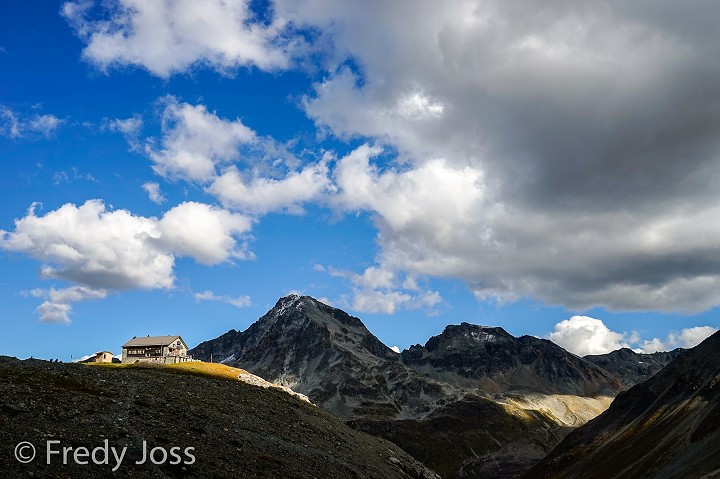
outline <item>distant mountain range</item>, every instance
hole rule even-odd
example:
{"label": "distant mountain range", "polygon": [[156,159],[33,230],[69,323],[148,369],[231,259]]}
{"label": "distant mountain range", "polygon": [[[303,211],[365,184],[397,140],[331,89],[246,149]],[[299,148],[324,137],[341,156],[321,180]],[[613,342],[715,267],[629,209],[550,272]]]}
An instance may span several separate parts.
{"label": "distant mountain range", "polygon": [[694,348],[680,354],[667,366],[650,379],[620,394],[605,413],[569,435],[562,443],[523,477],[528,479],[543,478],[582,478],[587,479],[640,478],[720,478],[720,331]]}
{"label": "distant mountain range", "polygon": [[622,388],[621,382],[606,371],[568,352],[550,341],[530,336],[514,337],[501,328],[480,326],[463,323],[458,326],[450,325],[439,335],[428,340],[425,346],[416,345],[402,352],[401,359],[404,364],[425,375],[465,389],[478,389],[490,394],[514,392],[533,392],[547,394],[566,394],[586,397],[605,396],[615,396]]}
{"label": "distant mountain range", "polygon": [[[370,332],[359,319],[307,296],[293,295],[280,299],[274,307],[245,331],[231,330],[217,338],[200,344],[189,353],[207,362],[211,359],[245,369],[270,381],[288,386],[308,396],[313,402],[356,428],[393,441],[444,477],[511,477],[522,472],[546,455],[569,431],[601,413],[616,394],[645,375],[649,377],[673,356],[654,356],[651,363],[642,355],[630,357],[624,351],[608,358],[580,358],[549,341],[528,336],[514,337],[501,328],[463,324],[449,326],[440,334],[397,355]],[[653,364],[647,367],[633,368],[633,361],[639,364]]]}
{"label": "distant mountain range", "polygon": [[621,381],[627,388],[643,382],[653,376],[685,351],[685,349],[680,348],[667,352],[658,352],[650,354],[641,354],[627,348],[623,348],[603,355],[589,355],[584,358],[611,373]]}

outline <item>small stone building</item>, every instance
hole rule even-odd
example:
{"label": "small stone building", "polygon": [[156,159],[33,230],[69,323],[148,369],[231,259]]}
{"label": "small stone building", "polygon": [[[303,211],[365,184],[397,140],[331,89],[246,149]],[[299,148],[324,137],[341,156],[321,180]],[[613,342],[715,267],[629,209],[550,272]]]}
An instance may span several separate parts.
{"label": "small stone building", "polygon": [[136,337],[125,343],[122,347],[122,363],[149,362],[163,363],[167,364],[192,361],[192,357],[187,355],[188,347],[179,335],[173,336],[158,336]]}
{"label": "small stone building", "polygon": [[106,351],[96,352],[93,362],[98,363],[112,363],[113,361],[113,356],[112,352]]}

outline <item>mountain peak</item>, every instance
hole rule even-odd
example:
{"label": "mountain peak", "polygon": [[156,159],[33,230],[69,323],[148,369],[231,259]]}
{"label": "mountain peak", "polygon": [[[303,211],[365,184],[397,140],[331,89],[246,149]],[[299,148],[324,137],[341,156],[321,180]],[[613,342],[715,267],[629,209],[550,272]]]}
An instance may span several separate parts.
{"label": "mountain peak", "polygon": [[274,307],[271,311],[276,311],[279,316],[289,310],[298,309],[305,305],[306,302],[317,302],[314,298],[307,296],[303,296],[296,294],[290,294],[286,296],[279,299]]}
{"label": "mountain peak", "polygon": [[490,342],[491,343],[516,339],[500,327],[482,326],[463,322],[459,325],[450,325],[446,326],[442,333],[429,339],[424,347],[429,351],[433,351],[441,347],[446,349],[451,348],[462,348],[467,347],[476,343]]}
{"label": "mountain peak", "polygon": [[358,364],[375,363],[384,361],[399,362],[397,355],[370,333],[360,320],[341,310],[323,303],[309,296],[293,294],[278,299],[276,305],[243,332],[223,335],[215,340],[203,342],[191,352],[200,359],[208,358],[211,352],[225,363],[252,371],[262,377],[274,377],[274,381],[290,387],[296,387],[303,393],[314,393],[314,401],[322,401],[327,396],[335,393],[335,389],[316,385],[316,376],[321,377],[325,368],[335,367],[339,364],[351,362],[348,358],[353,358]]}
{"label": "mountain peak", "polygon": [[550,341],[528,336],[514,337],[502,328],[476,325],[464,322],[459,325],[448,325],[441,334],[429,339],[424,347],[417,345],[401,353],[401,361],[406,365],[422,373],[457,386],[477,388],[491,394],[511,391],[530,390],[545,394],[570,394],[587,396],[612,395],[621,388],[620,383],[599,367],[567,352]]}
{"label": "mountain peak", "polygon": [[332,329],[347,327],[361,329],[363,333],[371,334],[366,329],[360,319],[350,315],[344,311],[324,303],[310,296],[294,294],[291,294],[279,299],[274,307],[259,319],[258,323],[275,322],[279,320],[293,322],[297,321],[304,322],[310,321],[311,322],[321,324]]}
{"label": "mountain peak", "polygon": [[588,355],[583,358],[597,365],[621,379],[625,386],[629,387],[642,382],[653,376],[685,351],[682,349],[676,349],[672,351],[650,353],[652,354],[638,353],[628,348],[622,348],[605,354],[597,355]]}

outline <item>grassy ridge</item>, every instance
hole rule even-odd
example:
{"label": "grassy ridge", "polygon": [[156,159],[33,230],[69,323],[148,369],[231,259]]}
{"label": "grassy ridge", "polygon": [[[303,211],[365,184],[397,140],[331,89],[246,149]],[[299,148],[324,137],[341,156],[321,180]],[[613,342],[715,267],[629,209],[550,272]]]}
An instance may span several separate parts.
{"label": "grassy ridge", "polygon": [[239,376],[249,374],[247,371],[222,364],[201,362],[192,362],[169,364],[139,362],[126,364],[110,363],[85,363],[86,366],[98,367],[116,369],[126,369],[130,368],[149,369],[156,369],[171,373],[197,376],[218,379],[240,381]]}

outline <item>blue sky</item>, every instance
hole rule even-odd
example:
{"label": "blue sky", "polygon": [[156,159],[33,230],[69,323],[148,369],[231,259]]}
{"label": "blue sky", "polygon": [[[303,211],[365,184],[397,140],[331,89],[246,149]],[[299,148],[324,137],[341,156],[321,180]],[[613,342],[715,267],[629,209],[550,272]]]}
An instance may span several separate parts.
{"label": "blue sky", "polygon": [[312,295],[357,315],[385,344],[405,348],[460,322],[502,326],[513,334],[549,337],[576,354],[598,353],[625,346],[648,352],[693,345],[720,326],[716,309],[720,301],[720,170],[719,63],[714,53],[720,39],[708,19],[717,13],[713,5],[685,12],[680,6],[639,7],[634,1],[585,6],[484,1],[418,2],[271,1],[121,2],[4,2],[0,8],[0,182],[0,280],[1,354],[70,360],[105,348],[117,352],[124,340],[136,335],[181,334],[191,346],[231,329],[244,329],[290,291]]}

